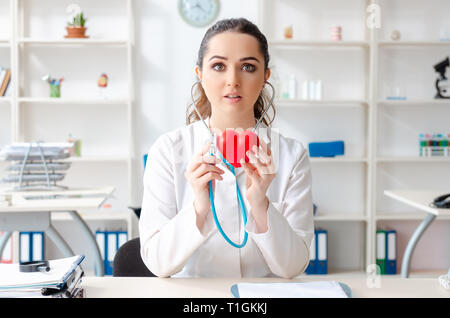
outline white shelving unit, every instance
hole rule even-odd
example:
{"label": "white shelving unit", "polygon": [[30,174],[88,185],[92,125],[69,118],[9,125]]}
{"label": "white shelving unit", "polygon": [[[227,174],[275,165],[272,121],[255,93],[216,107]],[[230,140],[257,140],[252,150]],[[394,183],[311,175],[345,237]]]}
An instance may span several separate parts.
{"label": "white shelving unit", "polygon": [[[333,158],[310,158],[313,176],[313,197],[318,207],[318,215],[314,217],[316,227],[328,228],[329,240],[341,243],[328,247],[328,265],[330,273],[342,273],[352,271],[363,274],[368,264],[375,264],[376,243],[375,238],[377,227],[394,222],[416,221],[425,219],[423,213],[389,203],[389,207],[385,208],[387,200],[382,195],[385,187],[400,188],[425,188],[434,187],[432,181],[421,184],[421,174],[411,178],[412,171],[422,170],[436,164],[450,174],[450,157],[419,157],[418,134],[408,139],[414,139],[414,146],[410,141],[402,154],[388,154],[382,147],[390,127],[380,113],[385,110],[391,110],[405,122],[408,117],[408,110],[420,111],[430,107],[433,111],[448,115],[449,100],[434,100],[430,91],[430,98],[416,97],[406,100],[384,100],[382,82],[385,76],[392,76],[382,65],[386,60],[384,50],[440,50],[449,48],[450,42],[440,42],[435,39],[408,39],[408,33],[399,41],[383,40],[386,24],[394,29],[398,15],[402,14],[401,8],[411,2],[382,1],[374,0],[353,0],[338,4],[333,1],[270,1],[259,1],[258,24],[268,39],[271,58],[271,67],[275,66],[276,72],[284,71],[284,76],[276,75],[287,82],[288,74],[295,74],[298,81],[298,92],[301,92],[302,80],[317,79],[327,76],[323,81],[323,100],[275,99],[279,127],[284,134],[303,141],[306,146],[311,141],[343,139],[349,146],[345,156]],[[371,3],[380,6],[382,15],[381,28],[367,28],[366,23],[368,15],[366,10]],[[329,30],[333,25],[343,25],[343,40],[338,42],[328,40]],[[283,29],[293,24],[293,39],[283,39]],[[359,134],[359,138],[351,138],[347,131],[352,126],[356,126],[355,134]],[[448,222],[441,226],[450,229],[449,217],[439,217],[438,221]],[[346,93],[340,97],[332,86],[337,84]],[[413,167],[410,175],[397,167],[406,165]],[[450,188],[450,178],[434,186]],[[353,93],[342,83],[347,80],[356,89]],[[331,72],[349,73],[347,77],[327,75]],[[349,60],[342,59],[342,52],[349,52]],[[405,23],[409,19],[402,19],[399,28],[406,28]],[[314,67],[323,61],[324,66],[319,70]],[[336,201],[336,209],[330,204],[326,201]],[[389,55],[390,64],[397,55]],[[356,190],[355,181],[363,191]],[[364,149],[361,153],[356,151],[357,147]],[[450,11],[448,4],[443,12]],[[333,11],[337,5],[343,5],[337,10]],[[361,69],[362,76],[354,69]],[[437,168],[430,173],[439,173]],[[403,254],[399,245],[399,256]],[[322,68],[333,69],[327,72]],[[361,245],[353,243],[360,240]],[[336,60],[335,66],[330,60]],[[390,112],[388,119],[394,116]],[[415,3],[419,8],[422,3]],[[324,132],[315,127],[322,127]],[[322,203],[326,206],[321,210]]]}
{"label": "white shelving unit", "polygon": [[[10,31],[7,35],[0,34],[0,65],[10,67],[12,72],[12,97],[0,97],[0,118],[6,113],[9,117],[7,131],[0,120],[0,134],[9,138],[0,138],[0,147],[13,142],[28,142],[37,140],[52,141],[65,141],[70,133],[82,142],[82,156],[68,158],[73,164],[62,184],[72,187],[85,187],[111,185],[116,187],[115,196],[106,202],[112,204],[112,208],[102,208],[97,211],[82,211],[82,217],[88,221],[102,221],[107,229],[109,221],[123,221],[130,238],[133,234],[133,213],[128,207],[136,190],[133,178],[134,146],[135,138],[133,132],[134,123],[133,114],[134,95],[133,70],[134,23],[132,0],[118,0],[76,1],[87,15],[87,39],[65,39],[68,2],[53,0],[36,1],[20,0],[0,0],[0,8],[8,7]],[[48,72],[54,77],[65,77],[61,89],[61,98],[49,98],[48,84],[40,79]],[[106,98],[99,94],[96,82],[102,72],[109,76]],[[66,221],[70,218],[59,214],[52,217],[55,221]],[[2,58],[6,52],[9,56],[9,62]],[[4,167],[0,161],[0,170]]]}

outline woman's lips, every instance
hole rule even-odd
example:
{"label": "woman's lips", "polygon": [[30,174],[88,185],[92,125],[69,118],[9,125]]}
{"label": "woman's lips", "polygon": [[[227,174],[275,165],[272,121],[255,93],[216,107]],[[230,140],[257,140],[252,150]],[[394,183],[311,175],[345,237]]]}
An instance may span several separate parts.
{"label": "woman's lips", "polygon": [[224,96],[225,100],[230,103],[237,103],[243,98],[240,96],[234,97]]}

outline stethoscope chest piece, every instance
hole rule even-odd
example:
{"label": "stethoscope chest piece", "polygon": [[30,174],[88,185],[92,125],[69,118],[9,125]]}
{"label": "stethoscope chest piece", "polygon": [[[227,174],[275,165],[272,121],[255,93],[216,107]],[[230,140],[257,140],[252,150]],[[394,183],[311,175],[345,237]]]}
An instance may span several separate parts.
{"label": "stethoscope chest piece", "polygon": [[30,262],[22,262],[19,264],[19,268],[20,272],[46,272],[50,271],[49,262],[47,261],[32,261]]}

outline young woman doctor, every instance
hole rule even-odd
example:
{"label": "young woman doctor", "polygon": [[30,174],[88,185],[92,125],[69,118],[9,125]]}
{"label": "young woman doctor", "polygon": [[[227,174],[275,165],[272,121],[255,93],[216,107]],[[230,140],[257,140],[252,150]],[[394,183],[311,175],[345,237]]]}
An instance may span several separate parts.
{"label": "young woman doctor", "polygon": [[[309,262],[309,249],[313,235],[313,206],[311,190],[311,174],[307,152],[299,141],[273,133],[270,140],[279,142],[272,150],[260,135],[260,146],[249,150],[247,154],[250,162],[240,162],[241,166],[232,171],[219,156],[210,154],[210,133],[207,128],[218,132],[233,128],[254,128],[267,106],[267,98],[264,89],[270,75],[267,39],[252,22],[242,18],[221,20],[207,30],[200,47],[195,72],[199,80],[196,86],[198,98],[194,102],[198,112],[187,112],[187,125],[160,136],[150,149],[144,177],[144,193],[139,224],[142,259],[151,272],[160,277],[278,277],[291,278],[303,273]],[[242,249],[230,245],[219,231],[212,214],[212,201],[221,227],[228,238],[238,244],[248,237]],[[268,121],[263,117],[263,127],[269,127]],[[212,184],[212,199],[209,192],[210,180]],[[242,215],[245,211],[247,219],[243,221]],[[240,201],[237,188],[242,196]]]}

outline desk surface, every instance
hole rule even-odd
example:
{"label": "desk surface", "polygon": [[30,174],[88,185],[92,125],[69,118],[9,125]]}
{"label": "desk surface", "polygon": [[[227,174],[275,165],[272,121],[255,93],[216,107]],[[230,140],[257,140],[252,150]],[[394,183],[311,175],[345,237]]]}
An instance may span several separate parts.
{"label": "desk surface", "polygon": [[10,195],[12,198],[12,204],[9,206],[0,206],[0,212],[26,212],[49,211],[56,212],[61,211],[76,210],[86,208],[99,208],[107,198],[114,192],[115,188],[111,186],[108,187],[92,188],[84,188],[65,190],[39,191],[7,191],[3,189],[0,189],[0,195]]}
{"label": "desk surface", "polygon": [[216,278],[198,278],[194,279],[141,277],[83,277],[82,285],[85,291],[85,297],[90,298],[229,298],[233,297],[230,290],[231,285],[242,282],[258,282],[262,283],[275,282],[302,282],[335,280],[347,284],[351,289],[353,298],[367,297],[374,298],[407,298],[412,297],[425,298],[429,297],[438,298],[450,298],[450,292],[441,287],[437,278],[411,278],[405,279],[398,276],[380,276],[380,288],[369,288],[370,284],[375,285],[368,275],[362,274],[358,275],[347,275],[307,276],[291,280],[278,278],[256,278],[248,279]]}
{"label": "desk surface", "polygon": [[430,204],[435,198],[439,196],[450,192],[450,190],[446,191],[432,190],[385,190],[383,194],[408,205],[414,207],[423,211],[437,215],[446,215],[450,216],[450,209],[440,209],[430,206]]}

